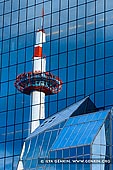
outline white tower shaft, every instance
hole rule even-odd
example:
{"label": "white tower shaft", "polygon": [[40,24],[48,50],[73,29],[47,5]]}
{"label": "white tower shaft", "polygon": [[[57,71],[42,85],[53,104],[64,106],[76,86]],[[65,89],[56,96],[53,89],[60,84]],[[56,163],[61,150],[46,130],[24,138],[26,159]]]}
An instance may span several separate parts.
{"label": "white tower shaft", "polygon": [[[31,95],[31,120],[32,118],[31,123],[31,133],[40,125],[40,121],[41,119],[45,119],[45,93],[37,91],[32,91],[30,95]],[[44,73],[42,72],[46,72],[46,60],[47,59],[43,58],[42,53],[42,46],[45,41],[45,34],[43,30],[39,30],[38,32],[37,30],[36,39],[36,43],[34,51],[33,64],[33,72],[34,72],[38,71]],[[40,87],[41,85],[41,83],[44,83],[42,82],[40,82]]]}

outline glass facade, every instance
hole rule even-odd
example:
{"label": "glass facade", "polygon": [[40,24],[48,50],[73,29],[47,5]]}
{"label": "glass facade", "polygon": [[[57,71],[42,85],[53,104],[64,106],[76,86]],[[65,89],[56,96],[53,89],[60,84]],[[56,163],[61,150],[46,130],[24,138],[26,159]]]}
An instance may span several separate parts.
{"label": "glass facade", "polygon": [[[46,57],[46,69],[47,71],[59,76],[63,82],[62,90],[59,94],[51,96],[46,96],[45,102],[46,118],[58,112],[72,104],[89,95],[91,100],[92,100],[98,109],[109,109],[113,104],[113,65],[112,67],[113,58],[113,1],[109,0],[33,0],[0,0],[0,170],[16,170],[19,158],[21,153],[23,142],[30,132],[31,112],[30,96],[21,93],[15,89],[14,84],[17,75],[26,72],[32,71],[32,57],[34,52],[35,36],[37,28],[40,28],[41,24],[42,7],[44,10],[44,27],[46,34],[46,43],[43,44],[43,53]],[[54,140],[55,133],[59,133],[60,130],[52,132],[49,134],[45,131],[43,139],[46,137],[51,139],[52,135]],[[51,145],[51,143],[46,149],[46,153]],[[61,155],[65,153],[57,153]],[[75,168],[73,166],[69,169]]]}
{"label": "glass facade", "polygon": [[[42,170],[46,169],[57,170],[73,169],[75,170],[79,169],[84,170],[94,170],[96,169],[111,170],[111,164],[106,163],[102,163],[103,160],[111,160],[111,136],[110,132],[111,126],[111,116],[112,112],[110,110],[100,111],[95,112],[87,114],[88,113],[81,114],[83,115],[74,116],[74,111],[76,111],[85,104],[82,99],[82,104],[78,103],[73,105],[62,111],[54,115],[54,120],[53,117],[46,119],[46,123],[44,123],[32,134],[25,140],[25,148],[22,157],[23,165],[26,170],[37,170],[41,169]],[[91,160],[100,161],[100,163],[87,163]],[[58,118],[58,115],[62,116],[62,120]],[[51,119],[54,122],[49,123]],[[76,108],[73,111],[72,108]]]}

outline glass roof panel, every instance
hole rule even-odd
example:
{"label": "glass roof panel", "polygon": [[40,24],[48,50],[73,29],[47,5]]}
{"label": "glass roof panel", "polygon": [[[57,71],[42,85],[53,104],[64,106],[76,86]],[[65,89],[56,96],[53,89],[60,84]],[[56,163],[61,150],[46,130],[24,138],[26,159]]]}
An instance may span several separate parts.
{"label": "glass roof panel", "polygon": [[[30,135],[26,140],[29,138],[31,138],[36,135],[37,135],[45,130],[49,129],[58,124],[68,119],[69,119],[70,116],[79,108],[83,105],[84,105],[84,102],[88,100],[88,97],[85,97],[87,98],[81,100],[78,102],[74,104],[73,104],[65,109],[48,118],[32,133]],[[78,118],[79,120],[79,117]]]}
{"label": "glass roof panel", "polygon": [[64,127],[59,135],[57,139],[53,145],[51,149],[52,150],[63,148],[74,146],[78,146],[87,144],[91,144],[91,143],[101,127],[109,112],[108,110],[106,111],[101,111],[89,114],[78,116],[73,117],[69,118],[69,119],[66,123]]}

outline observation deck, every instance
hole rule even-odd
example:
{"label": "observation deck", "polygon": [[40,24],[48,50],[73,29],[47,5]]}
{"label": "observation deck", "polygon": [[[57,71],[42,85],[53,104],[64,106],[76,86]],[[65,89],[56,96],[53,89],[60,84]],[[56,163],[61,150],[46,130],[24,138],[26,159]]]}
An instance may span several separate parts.
{"label": "observation deck", "polygon": [[31,92],[36,91],[43,92],[46,94],[44,95],[49,95],[56,94],[61,91],[62,87],[62,82],[58,77],[54,75],[49,72],[44,72],[36,71],[34,72],[30,72],[21,74],[16,77],[16,80],[14,84],[17,89],[18,90],[23,93],[29,95],[30,95]]}

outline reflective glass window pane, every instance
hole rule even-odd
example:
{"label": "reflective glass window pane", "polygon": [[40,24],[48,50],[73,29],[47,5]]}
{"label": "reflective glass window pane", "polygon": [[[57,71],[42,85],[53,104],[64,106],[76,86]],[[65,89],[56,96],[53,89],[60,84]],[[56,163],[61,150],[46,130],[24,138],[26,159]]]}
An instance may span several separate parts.
{"label": "reflective glass window pane", "polygon": [[68,18],[68,14],[67,10],[62,10],[60,14],[60,24],[65,23],[66,23]]}
{"label": "reflective glass window pane", "polygon": [[[15,140],[14,143],[14,155],[20,155],[22,147],[22,145],[21,140]],[[18,147],[17,148],[17,146],[18,146]]]}
{"label": "reflective glass window pane", "polygon": [[1,136],[0,138],[0,142],[4,142],[6,138],[6,128],[4,127],[2,128],[0,128],[0,132]]}
{"label": "reflective glass window pane", "polygon": [[27,0],[22,1],[24,0],[20,0],[20,8],[25,8],[27,4]]}
{"label": "reflective glass window pane", "polygon": [[[90,61],[94,60],[94,56],[95,50],[94,46],[90,46],[86,48],[86,61]],[[99,54],[98,53],[98,55],[99,55]]]}
{"label": "reflective glass window pane", "polygon": [[77,22],[77,33],[84,32],[85,30],[85,19],[79,19]]}
{"label": "reflective glass window pane", "polygon": [[99,92],[95,94],[95,99],[97,108],[98,107],[103,107],[104,105],[104,91],[100,92]]}
{"label": "reflective glass window pane", "polygon": [[4,5],[4,3],[0,3],[0,15],[4,14],[3,13]]}
{"label": "reflective glass window pane", "polygon": [[[27,20],[27,33],[33,32],[34,28],[34,20],[32,18],[31,20]],[[24,37],[24,39],[25,39],[25,38]]]}
{"label": "reflective glass window pane", "polygon": [[72,157],[76,156],[76,148],[70,148],[70,157]]}
{"label": "reflective glass window pane", "polygon": [[2,48],[3,52],[4,53],[5,53],[9,51],[9,41],[10,43],[9,39],[4,41],[3,42],[3,50]]}
{"label": "reflective glass window pane", "polygon": [[101,44],[97,44],[96,47],[96,57],[97,59],[104,58],[104,44],[102,42]]}
{"label": "reflective glass window pane", "polygon": [[87,17],[86,22],[86,30],[90,30],[95,28],[95,17],[94,16],[92,17]]}
{"label": "reflective glass window pane", "polygon": [[69,11],[69,21],[77,20],[76,19],[76,7],[72,8],[70,8]]}
{"label": "reflective glass window pane", "polygon": [[73,66],[70,66],[72,67],[68,67],[68,76],[67,74],[68,78],[68,81],[72,81],[75,80],[75,68],[77,67]]}
{"label": "reflective glass window pane", "polygon": [[12,11],[18,10],[19,6],[19,0],[14,1],[16,0],[12,0]]}
{"label": "reflective glass window pane", "polygon": [[96,91],[99,91],[104,90],[104,76],[96,76],[95,83],[95,87]]}
{"label": "reflective glass window pane", "polygon": [[82,5],[78,6],[78,19],[81,18],[85,17],[85,5]]}
{"label": "reflective glass window pane", "polygon": [[14,140],[14,126],[8,126],[7,129],[7,133],[6,140],[9,141]]}
{"label": "reflective glass window pane", "polygon": [[111,58],[106,58],[105,61],[105,73],[113,72],[113,68],[111,63],[113,62],[113,57],[109,57]]}
{"label": "reflective glass window pane", "polygon": [[106,33],[105,38],[108,42],[108,40],[113,40],[112,35],[113,35],[112,31],[113,27],[113,25],[111,25],[106,27],[105,28],[105,33]]}
{"label": "reflective glass window pane", "polygon": [[103,3],[106,1],[102,0],[100,1],[96,1],[96,13],[99,13],[104,12],[104,8],[105,4]]}
{"label": "reflective glass window pane", "polygon": [[[67,66],[67,53],[62,53],[62,54],[59,54],[59,58],[58,59],[59,59],[59,68],[62,68]],[[51,63],[51,65],[54,63]],[[62,46],[62,45],[61,45]],[[62,47],[61,48],[62,48]]]}
{"label": "reflective glass window pane", "polygon": [[[6,40],[4,39],[9,39],[10,37],[10,27],[8,26],[6,27],[4,27],[3,32],[3,39]],[[1,34],[1,36],[2,36],[2,35]]]}
{"label": "reflective glass window pane", "polygon": [[71,97],[75,95],[75,82],[69,82],[71,83],[67,83],[67,89],[68,87],[67,96],[70,97]]}
{"label": "reflective glass window pane", "polygon": [[90,16],[95,14],[95,2],[90,2],[92,3],[87,3],[87,16]]}
{"label": "reflective glass window pane", "polygon": [[94,31],[89,31],[87,32],[86,33],[86,45],[88,46],[94,44],[94,39],[95,41],[94,35]]}
{"label": "reflective glass window pane", "polygon": [[58,40],[54,40],[56,41],[52,41],[51,44],[51,55],[59,53],[58,52]]}
{"label": "reflective glass window pane", "polygon": [[[60,50],[59,48],[60,53],[63,52],[65,52],[67,49],[67,38],[63,38],[61,39],[60,40]],[[65,60],[64,59],[64,61],[65,61]]]}
{"label": "reflective glass window pane", "polygon": [[34,18],[34,6],[30,7],[27,9],[27,19],[31,19]]}
{"label": "reflective glass window pane", "polygon": [[113,1],[106,1],[106,10],[108,10],[113,9]]}
{"label": "reflective glass window pane", "polygon": [[[2,112],[7,110],[7,106],[6,108],[7,104],[7,97],[2,97],[4,98],[0,98],[0,103],[2,103],[2,105],[0,105],[0,112]],[[2,122],[1,121],[1,123],[2,123]]]}
{"label": "reflective glass window pane", "polygon": [[78,80],[80,81],[76,81],[76,95],[80,95],[84,94],[84,80]]}
{"label": "reflective glass window pane", "polygon": [[46,15],[50,13],[51,13],[51,6],[52,2],[50,1],[48,1],[44,3],[44,15]]}
{"label": "reflective glass window pane", "polygon": [[19,15],[19,21],[21,22],[26,20],[26,9],[21,9]]}
{"label": "reflective glass window pane", "polygon": [[87,63],[86,64],[86,77],[94,76],[94,62],[89,62]]}
{"label": "reflective glass window pane", "polygon": [[0,159],[0,164],[1,170],[4,169],[4,159]]}
{"label": "reflective glass window pane", "polygon": [[2,96],[6,96],[7,94],[8,87],[8,83],[6,81],[5,83],[1,83],[1,90],[0,95]]}
{"label": "reflective glass window pane", "polygon": [[30,168],[36,168],[37,163],[37,159],[32,159],[31,163]]}
{"label": "reflective glass window pane", "polygon": [[66,9],[68,6],[68,0],[65,1],[65,4],[63,0],[61,0],[61,9]]}
{"label": "reflective glass window pane", "polygon": [[97,60],[96,63],[96,75],[104,74],[104,60],[103,59],[101,60]]}
{"label": "reflective glass window pane", "polygon": [[19,24],[19,35],[26,34],[26,22],[23,22]]}
{"label": "reflective glass window pane", "polygon": [[82,155],[83,155],[83,147],[77,147],[77,156]]}
{"label": "reflective glass window pane", "polygon": [[12,25],[11,28],[11,37],[19,36],[18,35],[18,24],[14,24],[16,25]]}
{"label": "reflective glass window pane", "polygon": [[77,80],[79,79],[83,79],[84,77],[84,64],[81,64],[77,66],[77,78],[76,76]]}
{"label": "reflective glass window pane", "polygon": [[77,5],[77,0],[73,1],[74,0],[70,0],[69,3],[69,7],[72,7]]}
{"label": "reflective glass window pane", "polygon": [[94,77],[90,77],[92,78],[87,78],[86,81],[86,95],[88,95],[94,93]]}
{"label": "reflective glass window pane", "polygon": [[77,37],[77,48],[81,48],[85,46],[85,33],[80,33],[82,34],[78,34]]}
{"label": "reflective glass window pane", "polygon": [[[96,28],[98,28],[104,26],[104,14],[103,13],[101,14],[96,15]],[[96,0],[96,2],[97,2],[97,1]]]}
{"label": "reflective glass window pane", "polygon": [[6,157],[14,155],[13,154],[13,141],[9,142],[6,142]]}
{"label": "reflective glass window pane", "polygon": [[105,77],[105,88],[108,89],[113,88],[113,80],[112,82],[113,73],[109,74],[106,74]]}
{"label": "reflective glass window pane", "polygon": [[113,47],[112,49],[113,45],[113,41],[109,41],[111,42],[106,42],[105,45],[105,53],[106,57],[111,56],[113,55]]}
{"label": "reflective glass window pane", "polygon": [[113,101],[113,98],[108,96],[113,96],[113,90],[106,90],[105,93],[105,104],[106,106],[111,105],[112,105]]}
{"label": "reflective glass window pane", "polygon": [[[85,48],[80,48],[82,49],[78,49],[77,52],[77,64],[84,63],[85,61]],[[73,62],[73,64],[74,64],[74,63]]]}
{"label": "reflective glass window pane", "polygon": [[88,146],[84,146],[84,154],[90,154],[90,146],[86,145]]}
{"label": "reflective glass window pane", "polygon": [[72,50],[76,49],[76,35],[72,35],[74,36],[69,36],[68,39],[68,50]]}
{"label": "reflective glass window pane", "polygon": [[[7,125],[10,125],[14,124],[14,119],[15,111],[14,110],[12,111],[8,111],[7,116]],[[14,100],[13,95],[12,98],[10,98],[8,99],[13,101]],[[14,109],[14,107],[12,106],[10,106],[9,109]],[[14,103],[10,102],[9,105],[12,104],[10,105],[14,105]]]}
{"label": "reflective glass window pane", "polygon": [[61,32],[65,31],[64,30],[60,30],[60,32],[59,31],[59,26],[56,26],[52,27],[52,29],[51,40],[58,39],[60,33]]}
{"label": "reflective glass window pane", "polygon": [[18,21],[18,13],[19,15],[18,11],[14,11],[16,12],[12,12],[12,24],[16,24]]}
{"label": "reflective glass window pane", "polygon": [[70,66],[76,64],[76,52],[75,51],[71,51],[69,52],[68,53],[68,66]]}
{"label": "reflective glass window pane", "polygon": [[19,125],[15,125],[15,139],[19,139],[22,138],[22,124],[17,124]]}
{"label": "reflective glass window pane", "polygon": [[76,34],[76,21],[72,21],[74,22],[69,22],[69,28],[68,33],[69,35]]}
{"label": "reflective glass window pane", "polygon": [[8,169],[12,170],[13,166],[12,168],[13,164],[13,160],[11,156],[10,158],[6,158],[5,163],[5,168]]}
{"label": "reflective glass window pane", "polygon": [[10,25],[10,21],[11,13],[4,15],[4,26],[6,26]]}
{"label": "reflective glass window pane", "polygon": [[59,10],[59,0],[55,1],[57,0],[52,0],[52,11],[55,12]]}
{"label": "reflective glass window pane", "polygon": [[[6,112],[1,112],[0,115],[0,123],[1,127],[4,126],[6,126]],[[0,111],[2,111],[1,109]]]}

